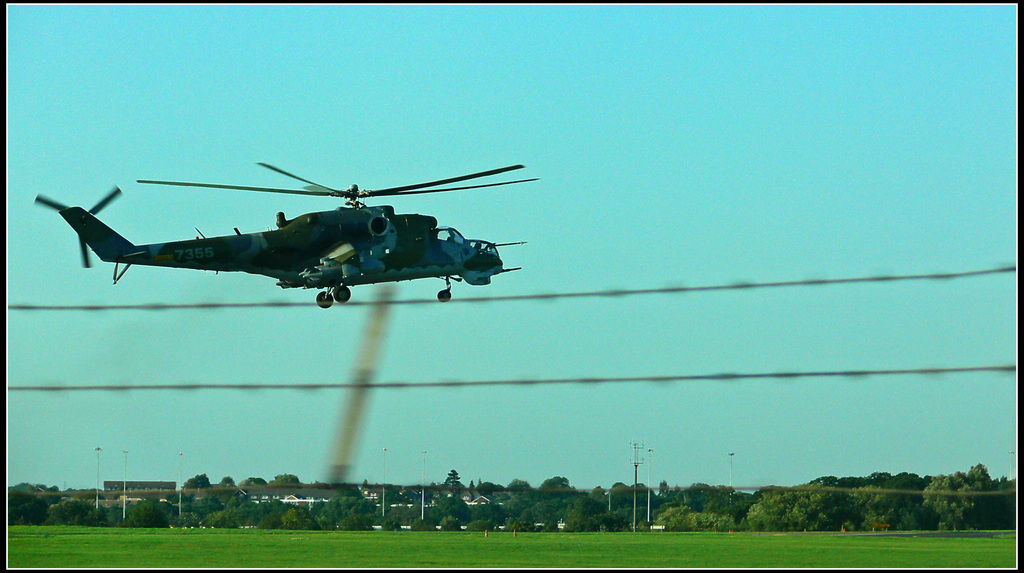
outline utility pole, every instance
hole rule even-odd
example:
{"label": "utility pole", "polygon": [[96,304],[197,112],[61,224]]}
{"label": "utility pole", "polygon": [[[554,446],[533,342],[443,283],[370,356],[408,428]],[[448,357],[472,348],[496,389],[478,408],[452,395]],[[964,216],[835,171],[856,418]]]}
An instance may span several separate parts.
{"label": "utility pole", "polygon": [[730,474],[729,485],[731,489],[733,486],[733,459],[735,455],[734,451],[727,454],[729,455],[730,461]]}
{"label": "utility pole", "polygon": [[386,455],[387,449],[383,447],[383,473],[382,494],[381,498],[382,512],[382,518],[384,517],[385,511],[385,502],[386,480]]}
{"label": "utility pole", "polygon": [[425,520],[424,519],[425,511],[425,458],[427,451],[422,449],[422,479],[421,483],[423,484],[421,487],[421,521]]}
{"label": "utility pole", "polygon": [[630,444],[633,449],[633,458],[632,462],[634,466],[633,509],[633,524],[632,529],[634,533],[636,530],[636,512],[638,479],[638,466],[643,464],[644,460],[640,453],[644,446],[642,442],[638,444],[634,438]]}

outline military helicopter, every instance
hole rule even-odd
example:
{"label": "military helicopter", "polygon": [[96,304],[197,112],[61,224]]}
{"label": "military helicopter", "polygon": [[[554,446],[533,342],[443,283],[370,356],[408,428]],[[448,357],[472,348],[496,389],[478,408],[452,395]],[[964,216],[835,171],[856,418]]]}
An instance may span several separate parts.
{"label": "military helicopter", "polygon": [[366,206],[363,198],[431,193],[499,186],[534,181],[538,178],[446,188],[433,187],[496,175],[525,167],[516,165],[441,180],[376,190],[364,190],[353,184],[349,189],[332,189],[264,163],[257,164],[307,184],[303,189],[291,189],[139,179],[138,183],[337,197],[344,199],[346,204],[331,211],[311,212],[288,220],[282,212],[277,212],[275,230],[245,234],[235,228],[235,235],[141,245],[135,245],[97,219],[96,215],[122,192],[116,187],[88,211],[81,207],[70,207],[41,195],[34,202],[57,210],[79,235],[83,266],[90,267],[87,245],[102,261],[115,263],[113,279],[115,285],[132,264],[217,271],[240,271],[276,278],[281,288],[322,289],[315,298],[321,309],[350,300],[351,286],[427,278],[444,278],[446,286],[436,295],[442,303],[451,299],[451,280],[464,281],[471,285],[488,285],[494,275],[521,269],[504,267],[496,247],[516,244],[467,239],[453,227],[439,227],[436,217],[417,214],[397,214],[392,206]]}

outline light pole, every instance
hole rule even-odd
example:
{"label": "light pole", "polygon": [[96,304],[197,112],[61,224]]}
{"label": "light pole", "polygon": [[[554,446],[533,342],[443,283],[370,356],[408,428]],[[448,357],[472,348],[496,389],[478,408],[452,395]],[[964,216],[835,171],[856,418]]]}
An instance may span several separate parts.
{"label": "light pole", "polygon": [[183,456],[183,452],[179,452],[179,470],[178,475],[179,497],[179,520],[181,519],[182,509],[183,485],[181,478],[182,474]]}
{"label": "light pole", "polygon": [[124,463],[123,491],[123,497],[122,495],[123,503],[122,520],[124,521],[126,518],[126,509],[127,491],[126,486],[127,464],[127,460],[128,450],[123,450],[125,460]]}
{"label": "light pole", "polygon": [[734,451],[727,454],[730,458],[730,474],[729,485],[731,489],[733,486],[733,459],[735,455]]}
{"label": "light pole", "polygon": [[648,482],[647,486],[648,490],[648,497],[647,518],[648,526],[651,522],[651,469],[652,458],[651,454],[655,450],[651,449],[648,449],[648,462],[651,462],[648,465]]}
{"label": "light pole", "polygon": [[421,487],[421,521],[423,521],[425,516],[425,460],[426,450],[422,450],[422,479],[421,483],[423,484]]}
{"label": "light pole", "polygon": [[96,486],[96,509],[100,508],[99,507],[99,485],[100,463],[100,456],[101,448],[96,446],[95,450],[97,455],[97,463]]}
{"label": "light pole", "polygon": [[382,518],[384,517],[385,511],[385,501],[386,479],[386,455],[387,449],[383,447],[383,472],[382,495],[381,499],[382,511]]}
{"label": "light pole", "polygon": [[644,447],[642,442],[638,444],[635,439],[631,442],[631,446],[634,450],[633,455],[634,474],[633,501],[633,522],[632,529],[634,533],[636,530],[636,511],[638,480],[638,466],[643,464],[644,460],[639,454],[640,450]]}

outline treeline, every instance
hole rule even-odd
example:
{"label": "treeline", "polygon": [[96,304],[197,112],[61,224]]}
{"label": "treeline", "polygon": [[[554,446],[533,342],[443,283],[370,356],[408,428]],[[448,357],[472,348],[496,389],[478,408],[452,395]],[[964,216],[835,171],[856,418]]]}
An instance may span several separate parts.
{"label": "treeline", "polygon": [[[269,482],[251,477],[236,485],[228,476],[213,486],[204,473],[188,480],[180,500],[176,492],[128,506],[124,519],[122,507],[96,507],[94,490],[69,493],[24,483],[8,489],[8,524],[111,526],[130,527],[192,527],[315,530],[361,530],[380,529],[446,530],[591,531],[629,531],[636,522],[638,531],[657,524],[667,531],[861,531],[882,528],[893,530],[1015,529],[1015,482],[1002,478],[994,481],[983,464],[964,472],[934,477],[876,472],[866,477],[823,477],[793,488],[766,487],[749,493],[700,483],[684,488],[662,484],[655,490],[618,483],[609,489],[577,490],[562,476],[551,477],[536,488],[518,478],[505,486],[484,482],[464,486],[453,469],[444,482],[424,489],[392,486],[301,484],[296,476],[284,474]],[[278,500],[257,502],[261,494],[283,488],[329,491],[328,501],[299,506]],[[383,487],[387,508],[382,512],[380,504],[362,492],[380,493]]]}

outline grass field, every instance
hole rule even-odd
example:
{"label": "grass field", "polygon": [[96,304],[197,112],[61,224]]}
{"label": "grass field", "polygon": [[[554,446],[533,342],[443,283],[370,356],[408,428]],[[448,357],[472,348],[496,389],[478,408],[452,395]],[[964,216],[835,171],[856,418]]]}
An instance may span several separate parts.
{"label": "grass field", "polygon": [[334,532],[242,530],[145,530],[69,527],[12,526],[8,528],[8,568],[225,567],[353,567],[609,567],[760,568],[764,567],[845,568],[1016,568],[1016,538],[1013,532],[994,537],[966,538],[926,537],[889,537],[846,534],[582,533],[532,533],[528,534],[447,532]]}

